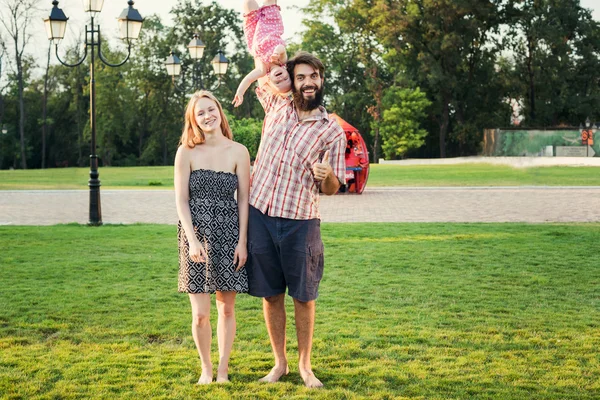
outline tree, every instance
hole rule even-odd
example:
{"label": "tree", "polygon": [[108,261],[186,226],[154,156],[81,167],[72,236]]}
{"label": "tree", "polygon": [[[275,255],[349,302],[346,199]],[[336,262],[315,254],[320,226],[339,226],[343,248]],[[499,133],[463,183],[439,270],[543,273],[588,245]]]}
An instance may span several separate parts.
{"label": "tree", "polygon": [[511,9],[507,41],[514,50],[514,78],[520,87],[521,95],[525,102],[525,125],[538,126],[576,125],[596,110],[600,101],[598,85],[594,84],[600,77],[600,24],[593,20],[590,11],[581,7],[579,0],[522,0]]}
{"label": "tree", "polygon": [[27,168],[26,146],[25,139],[25,120],[24,85],[24,51],[32,35],[26,30],[33,25],[31,22],[35,15],[37,2],[34,0],[5,0],[4,5],[8,12],[0,12],[0,20],[12,42],[16,72],[16,79],[18,87],[19,107],[19,129],[21,156],[21,165],[23,169]]}
{"label": "tree", "polygon": [[[378,127],[371,134],[371,122],[379,117],[382,89],[388,85],[389,74],[383,72],[387,68],[375,50],[372,42],[361,27],[365,25],[360,16],[350,12],[346,6],[335,1],[325,0],[312,0],[303,11],[307,17],[302,21],[307,28],[302,35],[302,41],[299,46],[291,46],[291,54],[295,48],[312,52],[322,60],[325,66],[325,100],[327,109],[341,116],[359,129],[370,148],[373,162],[377,162],[379,146],[378,139]],[[332,19],[333,23],[324,22]]]}
{"label": "tree", "polygon": [[412,89],[393,87],[385,91],[383,103],[384,110],[382,119],[379,126],[383,142],[382,148],[386,159],[392,159],[404,156],[408,150],[419,148],[425,143],[424,139],[428,132],[420,127],[420,122],[426,114],[426,108],[430,106],[431,102],[427,99],[425,93],[421,92],[419,88]]}
{"label": "tree", "polygon": [[420,0],[413,1],[403,0],[391,2],[384,0],[357,0],[353,2],[363,15],[368,16],[369,25],[381,44],[388,49],[389,62],[404,67],[403,73],[425,90],[433,104],[431,119],[437,123],[439,130],[439,157],[446,157],[447,136],[449,132],[452,114],[456,111],[457,105],[465,106],[466,97],[460,93],[465,84],[470,83],[467,87],[486,83],[473,81],[476,70],[482,67],[480,61],[488,49],[484,45],[490,34],[497,33],[502,21],[500,11],[504,0],[482,1],[458,0],[442,0],[438,1]]}

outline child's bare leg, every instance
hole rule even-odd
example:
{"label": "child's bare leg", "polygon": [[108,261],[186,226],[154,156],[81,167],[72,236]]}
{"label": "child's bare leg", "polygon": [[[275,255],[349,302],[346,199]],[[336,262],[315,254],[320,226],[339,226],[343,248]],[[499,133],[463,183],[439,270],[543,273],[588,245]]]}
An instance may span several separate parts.
{"label": "child's bare leg", "polygon": [[277,4],[277,0],[264,0],[263,2],[263,6],[277,5],[275,4]]}
{"label": "child's bare leg", "polygon": [[250,13],[250,12],[258,9],[259,8],[258,4],[256,0],[244,0],[243,9],[244,7],[244,13],[246,14]]}

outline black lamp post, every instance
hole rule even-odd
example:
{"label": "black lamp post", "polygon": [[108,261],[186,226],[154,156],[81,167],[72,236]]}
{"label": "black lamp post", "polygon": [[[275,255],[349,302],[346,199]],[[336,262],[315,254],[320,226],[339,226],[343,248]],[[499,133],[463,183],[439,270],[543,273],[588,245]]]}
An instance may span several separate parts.
{"label": "black lamp post", "polygon": [[[197,32],[196,32],[187,47],[193,62],[192,70],[193,82],[193,90],[204,89],[204,87],[201,74],[198,68],[198,62],[203,56],[205,47],[204,43],[200,40]],[[181,75],[181,61],[177,55],[172,50],[165,61],[165,65],[168,75],[172,77],[173,84],[179,91],[185,91],[185,87],[180,86],[176,82],[175,77]],[[217,85],[210,90],[215,90],[220,86],[222,78],[226,73],[229,61],[224,55],[222,51],[220,49],[211,62],[214,72],[218,79]]]}
{"label": "black lamp post", "polygon": [[102,225],[100,194],[100,184],[96,151],[96,120],[95,97],[95,76],[94,72],[95,56],[95,47],[97,47],[98,58],[105,64],[112,67],[122,66],[129,58],[131,53],[132,41],[138,38],[143,23],[143,19],[137,10],[133,8],[134,1],[127,1],[128,7],[123,10],[118,19],[120,38],[126,40],[128,44],[128,55],[121,63],[113,64],[105,59],[101,51],[101,44],[100,25],[94,25],[94,16],[101,11],[104,0],[83,0],[85,11],[90,13],[90,28],[86,24],[85,45],[85,52],[83,58],[74,64],[69,64],[61,60],[58,54],[58,44],[64,37],[68,18],[58,6],[58,1],[54,0],[50,16],[44,20],[49,40],[54,40],[56,56],[60,63],[69,67],[76,67],[82,64],[88,55],[88,47],[91,47],[90,74],[90,124],[91,128],[90,161],[90,177],[88,185],[90,189],[89,212],[89,224],[95,226]]}

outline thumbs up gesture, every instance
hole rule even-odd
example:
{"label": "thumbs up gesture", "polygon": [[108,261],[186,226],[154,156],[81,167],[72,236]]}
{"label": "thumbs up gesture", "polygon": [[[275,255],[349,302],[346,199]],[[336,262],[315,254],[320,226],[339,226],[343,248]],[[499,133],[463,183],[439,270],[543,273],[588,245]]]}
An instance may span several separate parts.
{"label": "thumbs up gesture", "polygon": [[312,168],[314,179],[319,182],[324,180],[332,171],[332,169],[329,163],[330,152],[331,151],[327,150],[324,155],[321,161],[313,164]]}

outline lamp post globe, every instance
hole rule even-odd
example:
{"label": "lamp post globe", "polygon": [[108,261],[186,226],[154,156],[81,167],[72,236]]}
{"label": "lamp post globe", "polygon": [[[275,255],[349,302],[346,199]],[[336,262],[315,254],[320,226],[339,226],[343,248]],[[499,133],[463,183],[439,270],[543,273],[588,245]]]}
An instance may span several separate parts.
{"label": "lamp post globe", "polygon": [[87,12],[95,14],[101,12],[103,6],[104,0],[83,0],[83,3],[84,11]]}
{"label": "lamp post globe", "polygon": [[134,2],[133,0],[128,0],[128,7],[124,9],[118,18],[119,30],[121,39],[128,40],[134,40],[138,39],[141,29],[144,20],[139,13],[133,6]]}
{"label": "lamp post globe", "polygon": [[57,43],[64,38],[68,18],[64,13],[62,9],[58,8],[58,0],[52,1],[53,7],[50,14],[48,18],[44,19],[45,28],[49,40],[53,40]]}
{"label": "lamp post globe", "polygon": [[222,51],[223,50],[218,50],[218,52],[215,56],[211,62],[214,71],[217,76],[218,76],[219,80],[225,75],[228,67],[229,61],[224,55]]}
{"label": "lamp post globe", "polygon": [[176,56],[172,50],[171,50],[170,54],[165,61],[165,67],[167,71],[168,75],[172,77],[179,76],[181,71],[181,62],[177,55]]}
{"label": "lamp post globe", "polygon": [[202,58],[204,51],[205,47],[206,47],[203,42],[199,39],[199,35],[196,31],[193,36],[193,38],[187,46],[191,57],[194,61],[195,60]]}

